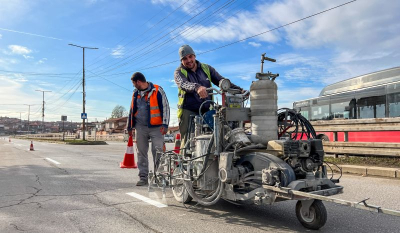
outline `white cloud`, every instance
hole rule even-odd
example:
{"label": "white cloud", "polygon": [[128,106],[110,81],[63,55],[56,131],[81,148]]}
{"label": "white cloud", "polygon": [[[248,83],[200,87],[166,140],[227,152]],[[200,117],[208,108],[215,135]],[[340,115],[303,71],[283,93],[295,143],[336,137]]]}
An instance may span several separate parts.
{"label": "white cloud", "polygon": [[[28,112],[28,106],[23,106],[22,104],[28,104],[41,103],[41,95],[36,96],[32,96],[32,90],[25,87],[26,81],[23,76],[19,75],[9,74],[11,75],[0,75],[0,82],[2,88],[0,92],[0,98],[2,103],[13,104],[19,104],[16,106],[7,106],[7,108],[0,108],[0,115],[6,115],[10,117],[19,117],[19,112]],[[18,110],[14,109],[18,107]],[[18,98],[14,97],[18,96]],[[32,114],[32,107],[31,112]]]}
{"label": "white cloud", "polygon": [[17,64],[18,62],[18,60],[10,58],[0,58],[0,67],[4,69],[9,69],[13,64]]}
{"label": "white cloud", "polygon": [[177,85],[174,79],[170,80],[167,81],[171,83],[172,83],[171,86],[172,87],[177,87]]}
{"label": "white cloud", "polygon": [[112,49],[111,55],[116,58],[122,58],[124,55],[125,48],[121,45],[118,45],[116,48]]}
{"label": "white cloud", "polygon": [[27,13],[31,7],[32,4],[36,3],[33,1],[15,0],[11,1],[5,0],[1,0],[0,3],[1,7],[0,8],[0,22],[2,25],[6,25],[6,23],[11,22],[16,23],[27,19],[24,17]]}
{"label": "white cloud", "polygon": [[[252,39],[264,42],[277,43],[285,42],[295,48],[315,49],[322,48],[335,50],[339,53],[346,51],[362,56],[379,53],[383,55],[393,51],[400,52],[400,14],[400,1],[391,1],[385,4],[378,0],[370,0],[368,1],[358,1],[293,24],[272,32],[261,35]],[[242,39],[294,21],[346,2],[325,0],[316,2],[312,0],[287,0],[283,1],[265,2],[256,6],[256,10],[252,12],[247,11],[230,18],[223,23],[217,22],[211,25],[197,27],[193,35],[184,37],[188,40],[199,42],[206,41],[214,41],[229,42]],[[208,30],[211,30],[203,35],[201,35]]]}
{"label": "white cloud", "polygon": [[32,50],[31,50],[26,47],[18,45],[9,45],[8,47],[10,50],[12,54],[20,54],[18,55],[28,54],[32,52]]}
{"label": "white cloud", "polygon": [[0,39],[2,39],[2,34],[0,34]]}
{"label": "white cloud", "polygon": [[26,59],[33,59],[34,57],[27,55],[23,54],[25,55],[21,55]]}
{"label": "white cloud", "polygon": [[36,64],[41,64],[45,63],[46,60],[47,62],[47,58],[43,58],[39,60]]}
{"label": "white cloud", "polygon": [[249,42],[248,44],[254,47],[259,47],[262,45],[259,43],[253,42]]}

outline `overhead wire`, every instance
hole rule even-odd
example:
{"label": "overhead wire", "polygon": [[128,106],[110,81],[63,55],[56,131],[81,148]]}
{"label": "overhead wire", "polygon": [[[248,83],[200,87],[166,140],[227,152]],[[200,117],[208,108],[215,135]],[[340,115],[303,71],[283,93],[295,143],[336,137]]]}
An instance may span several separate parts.
{"label": "overhead wire", "polygon": [[[144,32],[135,37],[130,41],[122,46],[122,47],[117,49],[116,51],[119,52],[129,44],[141,37],[146,33],[166,19],[179,9],[186,4],[189,0],[188,0],[182,4],[177,8],[171,12],[166,16],[156,23],[151,27]],[[159,13],[163,11],[164,9],[168,7],[167,5],[155,14],[149,19],[138,27],[140,28],[145,25],[149,22],[154,18],[159,15]],[[106,56],[101,59],[97,61],[95,60],[97,59],[103,55],[107,53],[107,52],[104,53],[100,55],[101,56],[96,57],[92,63],[88,64],[88,67],[92,66],[92,65],[105,59],[106,58],[110,57],[110,55]],[[123,41],[129,37],[129,35],[121,40],[116,44],[113,46],[116,46]]]}
{"label": "overhead wire", "polygon": [[[121,51],[123,47],[124,49],[126,46],[134,41],[139,38],[143,38],[142,39],[139,43],[143,41],[148,42],[149,40],[149,39],[143,37],[146,33],[150,31],[154,28],[155,28],[159,25],[165,20],[175,13],[178,10],[186,4],[189,0],[187,0],[182,4],[171,12],[166,16],[156,23],[151,27],[144,32],[139,35],[132,40],[127,43],[128,44],[123,45],[121,49],[118,51]],[[101,65],[100,65],[96,67],[91,69],[97,69],[101,67]],[[131,52],[135,49],[127,51],[127,53]],[[135,46],[135,48],[142,46],[140,44],[139,46]],[[112,56],[110,55],[108,55],[107,58]],[[91,64],[90,66],[94,65],[95,64]],[[150,40],[154,38],[153,36]]]}
{"label": "overhead wire", "polygon": [[[130,62],[137,61],[135,60],[142,59],[138,62],[135,62],[135,65],[137,65],[153,57],[151,55],[152,52],[157,52],[155,51],[168,44],[171,44],[162,50],[166,50],[172,46],[171,42],[173,42],[176,38],[181,37],[186,35],[184,34],[188,34],[190,35],[194,33],[196,28],[200,23],[204,23],[209,21],[214,20],[214,16],[218,13],[232,5],[235,1],[236,0],[230,0],[222,6],[218,8],[213,12],[209,15],[207,15],[195,22],[193,26],[188,27],[179,32],[177,35],[162,42],[163,43],[156,46],[156,47],[148,51],[144,54],[138,56],[130,60]],[[175,51],[171,51],[168,55],[176,51],[174,50]],[[157,60],[162,59],[161,57]],[[143,58],[146,57],[147,55],[147,58]]]}
{"label": "overhead wire", "polygon": [[106,78],[102,75],[95,74],[95,73],[89,70],[88,71],[93,74],[97,77],[103,78],[102,79],[107,81],[119,87],[124,89],[125,90],[129,91],[130,92],[134,91],[129,89],[128,89],[110,80]]}
{"label": "overhead wire", "polygon": [[[204,35],[210,31],[214,29],[221,24],[226,21],[230,19],[234,16],[236,15],[249,5],[253,3],[254,1],[258,1],[257,0],[247,1],[248,0],[244,1],[239,5],[234,8],[235,9],[241,6],[245,3],[247,3],[247,5],[243,8],[241,8],[235,12],[234,12],[227,17],[225,16],[220,16],[220,18],[225,17],[225,21],[221,21],[215,25],[211,27],[207,30],[195,38],[196,39],[200,38]],[[176,52],[176,48],[175,48],[169,52],[166,56],[158,58],[150,63],[147,64],[139,68],[138,69],[138,70],[142,70],[143,68],[147,67],[151,64],[158,61],[171,54]],[[190,36],[196,33],[195,29],[194,31],[193,29],[192,32],[185,36]],[[170,47],[174,45],[171,45],[167,47]],[[173,61],[176,62],[180,60],[178,60]],[[211,17],[210,20],[213,20]],[[231,11],[233,10],[232,8]],[[145,60],[147,60],[146,58]],[[131,72],[130,70],[129,72]]]}
{"label": "overhead wire", "polygon": [[[200,55],[208,53],[233,45],[258,36],[271,32],[290,25],[307,19],[324,13],[335,9],[351,3],[356,1],[357,0],[354,0],[347,2],[328,9],[319,12],[302,18],[283,25],[274,28],[245,38],[214,48],[203,52],[198,53],[197,55]],[[179,60],[173,60],[175,61],[171,61],[156,65],[143,68],[139,70],[144,70],[151,69],[163,66],[177,62],[181,61]]]}
{"label": "overhead wire", "polygon": [[[195,25],[185,28],[181,31],[175,36],[162,42],[158,45],[152,49],[149,50],[143,54],[139,55],[129,61],[131,62],[137,60],[146,56],[149,58],[143,59],[142,58],[140,62],[136,62],[135,65],[139,64],[151,58],[149,55],[156,50],[169,43],[172,42],[178,37],[188,33],[193,33],[196,26],[200,25],[201,22],[207,21],[211,21],[216,14],[219,13],[226,8],[230,7],[236,0],[229,0],[224,3],[224,4],[208,15],[206,15],[202,18],[198,19],[194,24]],[[120,74],[132,73],[130,71],[129,72],[119,73]],[[167,48],[171,47],[173,45],[169,45]],[[165,47],[164,50],[166,49]],[[109,74],[112,75],[114,74]]]}
{"label": "overhead wire", "polygon": [[[212,7],[220,1],[221,0],[217,0],[211,4],[207,7],[196,14],[189,19],[184,22],[167,33],[166,33],[153,42],[149,44],[142,49],[143,50],[147,48],[164,38],[180,28],[184,25],[188,23],[204,12]],[[105,68],[103,69],[109,69],[99,74],[102,74],[107,73],[120,67],[129,63],[130,62],[126,62],[116,66],[117,67],[110,68],[114,65],[123,62],[127,59],[131,58],[132,56],[136,55],[136,53],[126,57],[120,61],[117,62],[112,65],[108,66]],[[137,56],[141,56],[149,52],[147,51]],[[152,52],[155,49],[151,49]]]}

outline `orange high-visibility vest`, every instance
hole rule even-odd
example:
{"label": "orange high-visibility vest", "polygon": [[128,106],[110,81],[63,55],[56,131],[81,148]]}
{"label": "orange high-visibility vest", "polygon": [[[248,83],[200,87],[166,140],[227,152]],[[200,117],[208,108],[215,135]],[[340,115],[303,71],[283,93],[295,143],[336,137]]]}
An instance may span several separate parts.
{"label": "orange high-visibility vest", "polygon": [[[152,85],[154,85],[154,89],[152,90],[145,95],[146,101],[146,103],[149,99],[149,111],[150,109],[149,116],[149,124],[152,126],[162,125],[162,118],[157,96],[158,94],[159,86],[155,84]],[[136,91],[133,96],[133,100],[131,103],[131,109],[134,109],[135,101],[136,103],[137,99],[142,97]],[[138,115],[138,110],[132,114],[136,117],[137,113]],[[131,125],[135,125],[133,123],[133,117],[131,117]],[[150,97],[147,96],[150,92]]]}

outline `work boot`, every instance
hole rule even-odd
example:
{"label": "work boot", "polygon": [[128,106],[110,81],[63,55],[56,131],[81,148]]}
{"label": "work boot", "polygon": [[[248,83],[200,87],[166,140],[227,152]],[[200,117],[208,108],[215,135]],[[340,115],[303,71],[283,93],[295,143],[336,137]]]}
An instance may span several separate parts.
{"label": "work boot", "polygon": [[136,186],[143,186],[148,185],[148,183],[147,179],[140,179],[136,184]]}

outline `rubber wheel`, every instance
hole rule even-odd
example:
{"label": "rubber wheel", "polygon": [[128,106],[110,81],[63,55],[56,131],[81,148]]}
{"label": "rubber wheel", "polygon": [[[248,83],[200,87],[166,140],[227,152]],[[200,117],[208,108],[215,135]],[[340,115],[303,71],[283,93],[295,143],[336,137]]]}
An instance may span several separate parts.
{"label": "rubber wheel", "polygon": [[[192,197],[189,194],[185,187],[184,188],[183,180],[172,179],[172,190],[174,197],[178,202],[186,204],[192,201]],[[174,171],[174,175],[178,174],[179,170],[177,167]]]}
{"label": "rubber wheel", "polygon": [[317,138],[322,140],[323,141],[329,141],[329,137],[323,134],[321,134],[317,136]]}
{"label": "rubber wheel", "polygon": [[308,229],[317,230],[324,226],[327,220],[327,212],[325,207],[321,200],[315,200],[314,201],[310,207],[310,214],[311,215],[307,216],[301,211],[302,203],[301,201],[298,201],[296,205],[296,215],[301,224]]}

